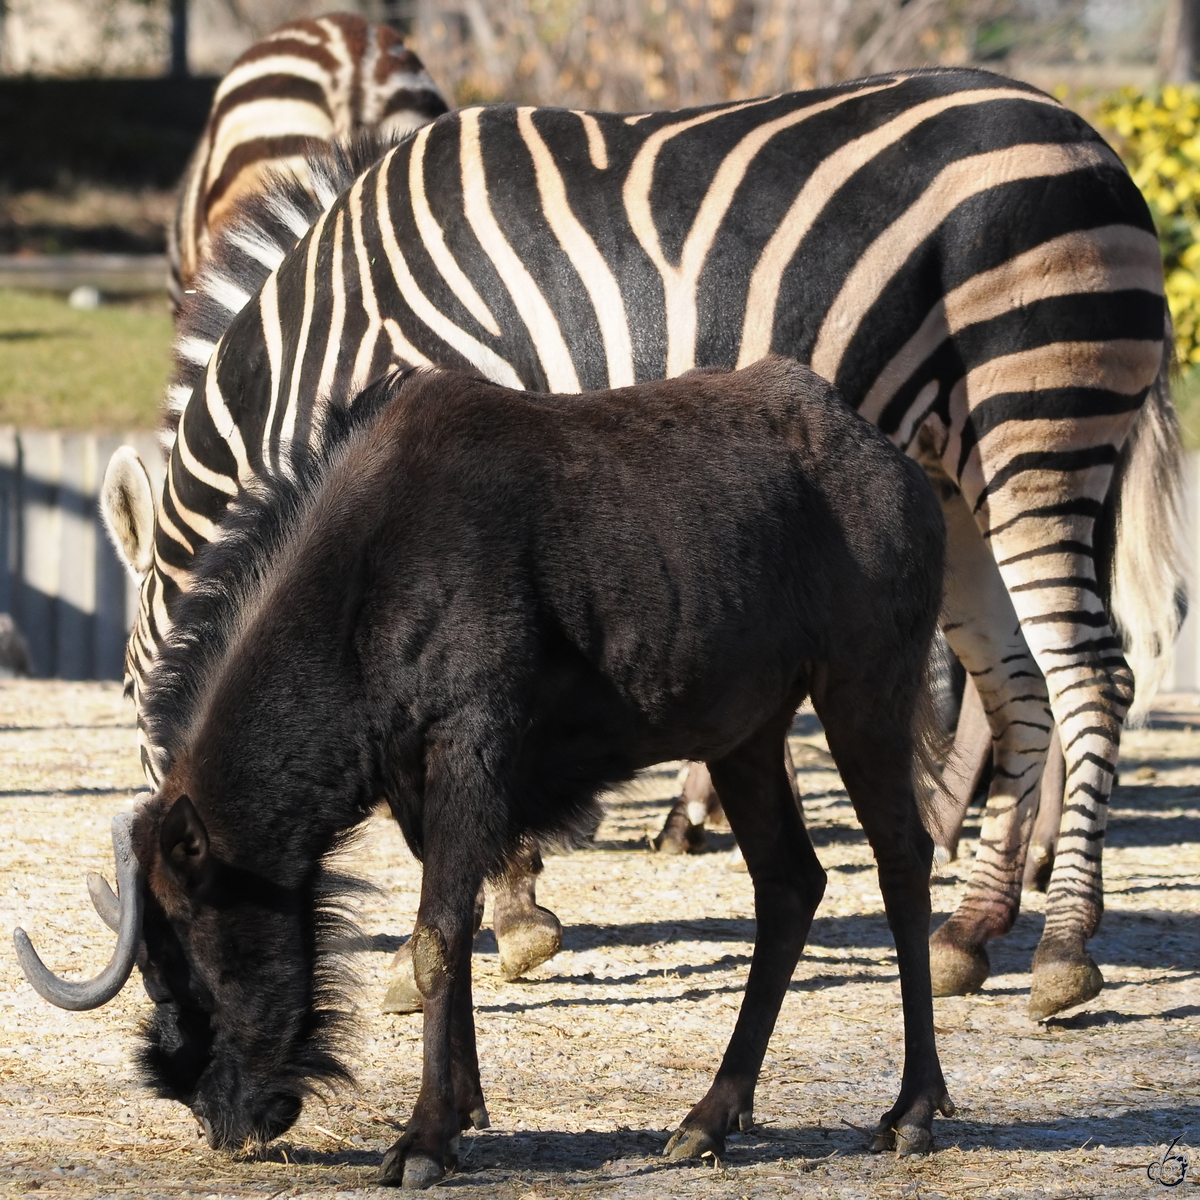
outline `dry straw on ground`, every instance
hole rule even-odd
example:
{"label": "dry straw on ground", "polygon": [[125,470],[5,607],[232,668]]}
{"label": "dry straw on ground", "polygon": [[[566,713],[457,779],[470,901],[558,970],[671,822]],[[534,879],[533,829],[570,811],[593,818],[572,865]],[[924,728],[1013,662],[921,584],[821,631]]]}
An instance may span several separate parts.
{"label": "dry straw on ground", "polygon": [[[1200,736],[1200,712],[1177,705],[1147,731],[1127,735],[1106,860],[1108,912],[1093,948],[1109,983],[1100,998],[1076,1013],[1037,1026],[1026,1017],[1030,956],[1041,925],[1042,896],[1031,896],[1012,934],[993,946],[994,975],[981,995],[935,1002],[941,1055],[959,1115],[935,1123],[939,1152],[923,1160],[868,1156],[861,1132],[894,1100],[902,1058],[896,968],[868,851],[815,728],[795,747],[812,835],[831,881],[777,1028],[757,1096],[758,1130],[731,1137],[724,1162],[665,1163],[658,1154],[668,1132],[704,1090],[732,1026],[748,967],[752,929],[750,880],[728,864],[728,835],[701,857],[662,859],[647,852],[645,833],[660,822],[675,771],[652,771],[612,801],[594,848],[548,859],[540,895],[567,923],[566,950],[524,982],[503,983],[486,925],[474,960],[480,1056],[493,1130],[465,1137],[467,1157],[445,1191],[483,1197],[885,1197],[1126,1196],[1158,1191],[1145,1167],[1176,1134],[1197,1146],[1191,1169],[1200,1174]],[[18,922],[30,930],[53,966],[91,973],[106,959],[112,938],[88,907],[83,875],[109,863],[108,822],[140,786],[127,707],[112,685],[0,683],[0,879],[0,1195],[195,1197],[381,1195],[371,1182],[380,1157],[409,1111],[418,1083],[420,1018],[380,1015],[386,965],[414,917],[420,871],[387,821],[376,818],[353,856],[353,867],[382,889],[360,912],[372,949],[362,954],[361,1033],[354,1053],[359,1089],[307,1107],[300,1123],[260,1161],[242,1162],[207,1150],[186,1110],[142,1092],[129,1065],[134,1030],[150,1004],[135,980],[113,1004],[92,1015],[63,1013],[40,1002],[21,978],[8,938]],[[961,863],[935,885],[935,910],[946,913],[959,893]]]}

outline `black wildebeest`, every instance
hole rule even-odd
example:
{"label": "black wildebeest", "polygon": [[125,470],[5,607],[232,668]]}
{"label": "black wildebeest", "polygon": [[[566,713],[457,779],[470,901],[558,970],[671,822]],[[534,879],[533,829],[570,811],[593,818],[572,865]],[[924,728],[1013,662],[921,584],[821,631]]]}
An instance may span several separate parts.
{"label": "black wildebeest", "polygon": [[460,1129],[488,1123],[475,1052],[470,975],[471,922],[479,885],[523,839],[560,834],[592,819],[598,790],[666,758],[706,761],[753,878],[758,933],[741,1013],[715,1081],[667,1145],[676,1157],[721,1150],[728,1130],[749,1127],[760,1062],[826,882],[792,795],[781,748],[794,711],[810,694],[872,848],[899,957],[906,1061],[899,1099],[876,1127],[874,1149],[927,1150],[934,1110],[951,1111],[935,1047],[928,952],[930,840],[919,819],[912,781],[928,652],[939,608],[943,563],[943,517],[923,473],[805,366],[772,358],[737,373],[695,373],[667,382],[570,397],[517,393],[466,375],[423,370],[387,376],[325,430],[325,452],[292,484],[277,481],[239,507],[224,537],[206,549],[160,665],[148,717],[172,759],[160,789],[133,815],[121,889],[145,915],[125,909],[117,960],[103,984],[65,985],[23,951],[31,977],[51,1000],[93,1004],[116,992],[143,935],[139,960],[156,1007],[140,1057],[151,1084],[192,1107],[217,1147],[277,1136],[292,1123],[313,1080],[337,1075],[335,1008],[321,966],[330,851],[384,797],[425,871],[412,954],[425,1012],[423,1080],[410,1123],[381,1166],[382,1182],[429,1186],[451,1166]]}

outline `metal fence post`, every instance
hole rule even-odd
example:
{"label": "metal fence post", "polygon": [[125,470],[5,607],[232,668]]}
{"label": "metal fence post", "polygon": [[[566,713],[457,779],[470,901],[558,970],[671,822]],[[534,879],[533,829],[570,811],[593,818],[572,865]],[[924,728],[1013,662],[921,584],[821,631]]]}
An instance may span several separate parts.
{"label": "metal fence post", "polygon": [[13,614],[20,574],[18,523],[18,512],[20,461],[20,444],[16,429],[11,426],[0,426],[0,612]]}
{"label": "metal fence post", "polygon": [[96,441],[94,434],[62,434],[61,471],[59,484],[60,542],[56,674],[63,679],[90,679],[96,677],[94,657],[96,594],[95,549],[97,517],[96,504],[97,486]]}
{"label": "metal fence post", "polygon": [[47,677],[57,675],[58,598],[61,573],[59,483],[62,464],[62,436],[57,431],[23,431],[20,435],[22,468],[19,481],[20,539],[19,547],[21,576],[16,598],[14,617],[28,644],[33,672],[36,676]]}

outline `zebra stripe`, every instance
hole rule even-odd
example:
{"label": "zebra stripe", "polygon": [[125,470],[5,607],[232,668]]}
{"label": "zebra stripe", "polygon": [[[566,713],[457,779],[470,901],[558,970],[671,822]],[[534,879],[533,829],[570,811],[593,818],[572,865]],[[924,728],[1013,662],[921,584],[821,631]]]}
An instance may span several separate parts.
{"label": "zebra stripe", "polygon": [[[1129,543],[1147,534],[1114,522],[1118,506],[1161,529],[1154,579],[1117,618],[1139,679],[1152,680],[1174,638],[1177,534],[1171,517],[1179,446],[1164,397],[1162,268],[1149,211],[1115,155],[1084,122],[1040,91],[981,72],[938,69],[682,113],[614,115],[498,105],[447,115],[355,177],[347,160],[309,162],[343,193],[324,213],[298,186],[272,203],[304,207],[309,232],[268,277],[267,255],[243,250],[292,237],[285,219],[262,208],[249,227],[220,242],[212,277],[260,295],[231,322],[206,370],[180,356],[176,386],[193,390],[171,466],[180,501],[163,496],[168,515],[193,547],[207,539],[181,506],[218,526],[233,484],[282,469],[307,446],[325,405],[350,403],[364,385],[401,361],[468,367],[509,386],[568,391],[658,378],[698,367],[736,367],[772,351],[810,362],[898,444],[922,460],[944,499],[949,541],[945,633],[979,687],[994,732],[996,769],[976,867],[963,904],[935,939],[935,962],[977,965],[987,939],[1009,928],[1019,901],[1023,847],[1054,718],[1063,733],[1068,796],[1037,980],[1091,964],[1084,949],[1102,904],[1099,851],[1121,727],[1134,693],[1107,598],[1128,575]],[[226,314],[214,301],[181,327],[181,337],[212,337]],[[192,556],[182,541],[159,531],[160,558],[186,574]],[[167,611],[177,583],[163,574]]]}
{"label": "zebra stripe", "polygon": [[[243,198],[262,189],[266,170],[286,165],[304,174],[307,153],[321,143],[348,138],[363,128],[380,130],[398,139],[447,111],[447,104],[419,61],[396,32],[347,13],[287,23],[255,44],[238,59],[217,88],[208,123],[186,171],[169,240],[171,299],[176,311],[193,285],[211,238]],[[298,240],[310,223],[297,208],[291,225]],[[320,178],[313,180],[318,202],[328,207],[337,193],[320,194]]]}

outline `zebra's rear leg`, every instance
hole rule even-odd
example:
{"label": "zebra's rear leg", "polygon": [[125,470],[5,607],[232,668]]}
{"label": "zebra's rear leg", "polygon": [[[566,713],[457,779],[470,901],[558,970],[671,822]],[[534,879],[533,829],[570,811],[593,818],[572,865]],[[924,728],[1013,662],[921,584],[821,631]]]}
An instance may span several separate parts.
{"label": "zebra's rear leg", "polygon": [[1043,773],[1039,804],[1035,820],[1025,867],[1024,888],[1044,893],[1048,890],[1062,817],[1065,785],[1065,766],[1060,735],[1056,725],[1048,753],[1046,766]]}
{"label": "zebra's rear leg", "polygon": [[[1050,677],[1053,707],[1063,746],[1065,786],[1061,804],[1061,819],[1047,894],[1045,926],[1034,955],[1029,1014],[1039,1020],[1094,998],[1103,987],[1103,975],[1085,947],[1100,925],[1103,909],[1102,855],[1109,798],[1115,775],[1121,727],[1133,695],[1133,680],[1112,632],[1096,613],[1096,623],[1077,630],[1074,642],[1065,639],[1036,647]],[[1057,611],[1086,611],[1084,599],[1050,598]],[[1031,622],[1031,641],[1043,631]]]}
{"label": "zebra's rear leg", "polygon": [[[1097,360],[1116,384],[1117,411],[1105,420],[1096,419],[1081,433],[1082,422],[1056,425],[1062,441],[1014,470],[1002,435],[981,439],[977,480],[988,479],[986,503],[975,501],[993,554],[1045,686],[1065,758],[1065,795],[1042,936],[1034,957],[1029,1012],[1037,1020],[1093,998],[1103,987],[1103,977],[1085,947],[1099,926],[1103,907],[1102,858],[1107,811],[1118,757],[1121,728],[1133,699],[1133,678],[1108,612],[1108,590],[1100,578],[1095,547],[1108,541],[1095,528],[1112,484],[1112,446],[1119,446],[1134,416],[1137,374],[1155,365],[1159,346],[1111,342]],[[1162,532],[1126,495],[1122,484],[1120,539],[1152,540]],[[1129,476],[1150,492],[1170,488],[1168,464],[1151,462]],[[1078,447],[1084,435],[1098,451],[1089,457]],[[1068,464],[1069,470],[1048,469],[1046,461]],[[1169,618],[1156,637],[1163,638],[1169,627]]]}
{"label": "zebra's rear leg", "polygon": [[1019,911],[1024,858],[1051,727],[1045,680],[1027,645],[1013,604],[995,561],[961,495],[949,481],[931,472],[942,500],[947,530],[947,573],[943,612],[944,634],[970,674],[979,693],[993,738],[993,773],[976,856],[963,900],[931,938],[931,972],[935,996],[954,995],[979,990],[991,971],[986,942],[1009,931]]}

